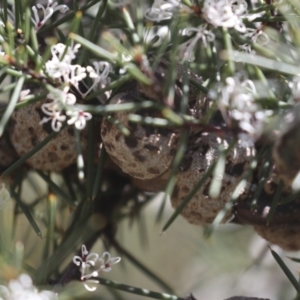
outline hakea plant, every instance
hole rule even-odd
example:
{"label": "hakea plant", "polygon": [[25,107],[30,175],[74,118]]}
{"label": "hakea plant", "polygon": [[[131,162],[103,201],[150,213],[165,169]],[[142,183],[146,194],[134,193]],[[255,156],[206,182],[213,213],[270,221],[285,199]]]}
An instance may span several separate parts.
{"label": "hakea plant", "polygon": [[[207,225],[205,232],[208,236],[222,220],[251,225],[266,238],[288,250],[300,249],[298,184],[288,184],[300,179],[298,138],[299,134],[298,109],[300,97],[299,44],[298,30],[300,5],[294,0],[174,0],[135,1],[131,0],[41,1],[32,6],[25,1],[4,1],[0,5],[0,96],[10,93],[8,104],[0,109],[0,169],[4,168],[0,186],[0,300],[30,299],[43,300],[59,299],[61,290],[76,280],[82,291],[96,292],[98,284],[154,299],[195,300],[193,295],[182,298],[174,295],[171,288],[118,242],[118,225],[125,219],[136,219],[155,192],[166,191],[164,201],[169,195],[175,210],[163,228],[167,230],[177,216],[189,209],[190,222]],[[102,255],[88,251],[100,238],[105,248],[113,248],[123,259],[131,262],[166,292],[159,293],[110,281],[103,276],[122,260],[105,251]],[[45,239],[42,257],[33,267],[25,260],[16,240],[10,241],[18,230],[21,211],[36,234]],[[15,114],[24,108],[28,109],[14,138],[17,144],[25,131],[29,136],[26,151],[22,148],[11,164],[1,164],[18,148],[11,142],[12,128],[16,128]],[[272,249],[274,256],[296,289],[299,299],[300,285]],[[61,155],[63,163],[70,157],[70,164],[51,169]],[[165,205],[163,200],[157,219],[161,219]],[[38,286],[46,284],[52,291],[38,290]],[[48,160],[50,168],[36,168]],[[35,179],[34,175],[47,184],[45,188]],[[38,162],[36,166],[29,161],[35,156]],[[279,170],[288,170],[281,179]],[[279,126],[283,119],[285,126],[283,132]],[[30,184],[35,192],[26,193]],[[81,254],[73,255],[80,246]],[[207,216],[205,224],[198,220]],[[243,296],[228,299],[248,299]],[[284,155],[287,147],[291,155]],[[70,292],[72,300],[78,296]],[[33,123],[33,113],[38,121]]]}

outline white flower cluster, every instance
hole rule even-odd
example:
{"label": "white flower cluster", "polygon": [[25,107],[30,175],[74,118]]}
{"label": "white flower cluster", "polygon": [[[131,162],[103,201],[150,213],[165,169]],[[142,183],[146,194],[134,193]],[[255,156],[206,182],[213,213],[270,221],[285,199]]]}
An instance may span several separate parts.
{"label": "white flower cluster", "polygon": [[98,283],[98,281],[91,278],[98,277],[100,272],[107,272],[111,271],[113,265],[121,261],[121,257],[111,257],[110,252],[104,252],[101,257],[96,253],[89,253],[87,250],[85,245],[82,245],[81,251],[82,253],[81,257],[79,256],[73,256],[73,263],[80,267],[81,275],[81,279],[84,283],[85,288],[89,291],[95,291],[97,287],[90,287],[87,283]]}
{"label": "white flower cluster", "polygon": [[[42,118],[41,124],[50,121],[53,131],[60,131],[62,124],[68,118],[67,125],[74,125],[77,129],[81,130],[86,126],[86,121],[91,119],[92,115],[79,109],[75,106],[76,100],[75,95],[69,92],[71,85],[76,88],[84,99],[88,93],[100,84],[106,84],[108,81],[107,77],[111,68],[110,64],[106,62],[94,62],[94,68],[90,66],[85,68],[77,64],[72,64],[72,60],[75,58],[80,46],[79,44],[68,46],[61,43],[52,46],[51,49],[52,58],[45,63],[45,72],[52,78],[61,81],[64,86],[63,89],[55,89],[47,95],[47,99],[52,100],[52,102],[43,104],[41,108],[47,117]],[[92,86],[84,93],[80,92],[79,83],[87,76],[87,72],[93,81]],[[62,114],[64,110],[67,114]]]}
{"label": "white flower cluster", "polygon": [[[244,33],[243,37],[249,38],[253,42],[257,42],[262,45],[263,45],[269,42],[269,38],[262,30],[253,28],[246,28],[243,19],[251,20],[260,15],[256,14],[249,14],[247,10],[248,5],[245,0],[203,0],[203,6],[197,8],[196,4],[192,2],[190,6],[184,4],[179,0],[154,0],[153,5],[145,11],[145,16],[148,20],[158,22],[168,19],[171,19],[175,13],[184,13],[191,14],[200,12],[206,22],[197,27],[189,27],[181,31],[180,35],[187,36],[194,35],[180,46],[180,57],[184,60],[194,61],[194,56],[193,51],[198,42],[202,43],[205,48],[209,42],[215,41],[215,34],[208,27],[214,27],[233,28],[239,32]],[[248,43],[240,46],[241,49],[248,52],[251,52],[251,47]]]}
{"label": "white flower cluster", "polygon": [[[66,13],[69,9],[67,5],[58,5],[57,1],[53,3],[53,0],[48,0],[48,3],[46,8],[40,4],[36,4],[38,5],[32,7],[34,17],[32,18],[31,19],[35,27],[36,31],[38,31],[46,22],[53,14],[55,11],[59,11],[62,13]],[[43,11],[43,17],[41,20],[38,13],[38,9]]]}
{"label": "white flower cluster", "polygon": [[233,28],[240,32],[245,32],[246,28],[241,17],[245,17],[247,13],[247,2],[244,0],[205,0],[204,5],[202,10],[205,20],[210,24],[216,27],[222,27]]}
{"label": "white flower cluster", "polygon": [[184,4],[179,0],[154,0],[153,6],[146,10],[145,15],[145,17],[149,20],[159,22],[163,20],[172,18],[175,11],[192,13],[193,11],[191,8]]}
{"label": "white flower cluster", "polygon": [[0,186],[0,209],[3,209],[7,203],[10,199],[11,198],[10,195],[9,191],[5,188],[5,184],[3,183],[1,183]]}
{"label": "white flower cluster", "polygon": [[221,97],[218,102],[218,105],[227,123],[231,125],[233,120],[237,121],[239,127],[245,132],[239,136],[243,140],[249,140],[250,142],[256,140],[261,134],[267,120],[273,113],[272,111],[263,109],[257,102],[255,98],[256,90],[254,83],[248,79],[240,79],[239,74],[235,77],[228,77],[226,80],[226,85],[222,88]]}
{"label": "white flower cluster", "polygon": [[30,276],[26,274],[22,274],[16,279],[10,280],[7,287],[3,285],[0,285],[0,300],[58,300],[57,295],[53,292],[44,290],[40,292],[38,290],[33,284]]}

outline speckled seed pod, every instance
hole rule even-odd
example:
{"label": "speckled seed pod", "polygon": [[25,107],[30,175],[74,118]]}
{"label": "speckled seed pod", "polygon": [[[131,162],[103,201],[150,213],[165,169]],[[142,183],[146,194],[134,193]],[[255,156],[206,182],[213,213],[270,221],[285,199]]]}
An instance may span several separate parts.
{"label": "speckled seed pod", "polygon": [[[41,105],[46,101],[41,101],[36,103],[14,111],[11,118],[10,136],[12,144],[19,156],[23,156],[25,154],[48,136],[52,132],[51,121],[41,125],[40,122],[45,116],[41,109]],[[69,126],[65,128],[47,144],[35,154],[27,160],[27,164],[31,166],[32,168],[45,171],[54,171],[58,172],[76,162],[77,153],[76,152],[76,144],[73,131],[73,127]],[[86,140],[82,138],[82,148],[84,152],[86,145]]]}
{"label": "speckled seed pod", "polygon": [[300,121],[299,117],[300,113],[300,105],[296,104],[291,111],[286,114],[284,119],[281,125],[282,130],[280,135],[277,139],[273,149],[273,155],[274,163],[278,172],[283,180],[286,186],[291,186],[296,176],[300,170]]}
{"label": "speckled seed pod", "polygon": [[0,139],[0,171],[2,171],[12,164],[13,163],[18,159],[18,156],[16,152],[8,140],[8,137],[4,136],[3,135]]}
{"label": "speckled seed pod", "polygon": [[[226,159],[225,173],[217,178],[222,181],[222,186],[220,194],[216,199],[209,196],[209,188],[212,180],[212,176],[205,182],[182,212],[182,214],[190,223],[198,225],[206,225],[211,223],[219,212],[229,200],[239,181],[249,166],[251,161],[255,155],[255,150],[252,148],[245,148],[237,144],[229,153]],[[194,136],[190,140],[179,171],[176,179],[177,181],[171,200],[173,207],[177,208],[212,164],[217,161],[220,146],[222,145],[226,150],[233,140],[233,137],[226,135],[220,137],[215,133],[209,133],[200,133]],[[252,185],[247,185],[244,190],[240,190],[240,194],[247,193]],[[225,217],[223,221],[229,220],[232,216],[231,210]]]}
{"label": "speckled seed pod", "polygon": [[152,179],[144,180],[133,178],[132,181],[133,185],[140,189],[144,191],[151,192],[155,193],[163,191],[165,188],[170,176],[170,172],[168,169],[167,171],[159,176]]}
{"label": "speckled seed pod", "polygon": [[287,251],[296,251],[300,250],[300,232],[299,228],[283,227],[284,228],[269,226],[260,226],[256,225],[258,226],[254,226],[255,231],[263,238],[267,240],[267,241],[271,243],[279,246],[283,249]]}
{"label": "speckled seed pod", "polygon": [[[106,119],[102,120],[101,131],[101,136],[106,150],[114,162],[125,172],[135,178],[144,179],[150,179],[158,176],[165,172],[169,167],[171,163],[176,150],[179,133],[171,130],[131,123],[128,122],[128,113],[123,112],[113,114],[113,116],[121,124],[130,130],[130,136],[124,136],[119,129]],[[133,95],[129,93],[120,93],[113,98],[110,103],[115,104],[130,102],[133,100]]]}

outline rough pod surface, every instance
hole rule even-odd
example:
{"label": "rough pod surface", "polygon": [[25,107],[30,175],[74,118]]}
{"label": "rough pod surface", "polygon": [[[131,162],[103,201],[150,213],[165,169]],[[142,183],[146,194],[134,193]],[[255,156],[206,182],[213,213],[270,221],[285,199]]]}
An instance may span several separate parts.
{"label": "rough pod surface", "polygon": [[[41,105],[46,101],[41,101],[14,111],[11,117],[10,136],[12,144],[19,156],[23,156],[25,154],[48,136],[52,132],[51,121],[41,125],[40,123],[44,116],[45,116],[41,109]],[[76,152],[76,144],[72,127],[66,127],[55,137],[47,144],[35,154],[27,160],[27,164],[36,169],[46,171],[54,171],[58,172],[76,162],[77,153]],[[82,147],[84,150],[86,142],[82,142]]]}
{"label": "rough pod surface", "polygon": [[[206,225],[211,223],[220,211],[230,199],[240,180],[248,168],[250,163],[255,155],[255,150],[252,148],[244,148],[238,144],[231,149],[226,158],[225,170],[224,174],[217,175],[216,178],[222,181],[220,194],[215,198],[211,198],[209,194],[209,190],[212,179],[212,174],[197,192],[182,212],[182,216],[190,223],[198,225]],[[202,176],[204,176],[210,166],[218,160],[220,146],[223,146],[226,150],[233,141],[233,137],[225,134],[221,138],[215,133],[199,133],[194,136],[190,140],[176,179],[176,185],[171,200],[173,207],[177,208],[185,198],[193,189]],[[228,220],[233,216],[230,209],[223,220],[224,221]],[[240,194],[245,193],[250,186],[246,185],[244,189],[237,192]]]}
{"label": "rough pod surface", "polygon": [[[103,119],[101,126],[101,136],[106,150],[114,162],[125,172],[135,178],[142,179],[151,179],[160,175],[168,169],[171,163],[177,148],[177,144],[179,133],[172,130],[156,128],[151,126],[146,126],[139,124],[130,123],[128,120],[128,112],[118,112],[113,115],[114,119],[130,130],[130,136],[124,136],[118,128],[106,119]],[[113,104],[132,102],[133,96],[129,93],[120,93],[113,98],[110,103]]]}
{"label": "rough pod surface", "polygon": [[287,251],[296,251],[300,250],[300,233],[299,228],[275,227],[271,225],[269,226],[261,226],[258,225],[254,226],[255,231],[263,238],[267,240],[267,241],[271,243],[279,246],[283,249]]}
{"label": "rough pod surface", "polygon": [[16,152],[12,146],[9,142],[8,137],[5,136],[5,135],[0,138],[0,170],[7,168],[9,166],[18,159],[18,156]]}
{"label": "rough pod surface", "polygon": [[300,105],[298,104],[293,107],[293,109],[286,114],[283,121],[281,125],[281,132],[279,138],[277,139],[273,149],[273,157],[276,168],[286,186],[291,186],[296,176],[300,170],[300,123],[298,117],[300,113]]}

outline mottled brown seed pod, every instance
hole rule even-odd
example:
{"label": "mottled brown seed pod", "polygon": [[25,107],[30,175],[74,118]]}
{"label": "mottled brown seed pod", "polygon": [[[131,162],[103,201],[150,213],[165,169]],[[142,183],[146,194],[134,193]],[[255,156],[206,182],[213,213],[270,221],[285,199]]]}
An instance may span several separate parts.
{"label": "mottled brown seed pod", "polygon": [[274,163],[279,174],[286,186],[291,186],[296,176],[300,170],[300,105],[298,104],[293,107],[293,109],[286,114],[283,121],[281,125],[282,130],[279,136],[276,140],[273,150],[273,155]]}
{"label": "mottled brown seed pod", "polygon": [[140,189],[144,191],[151,192],[155,193],[163,191],[165,188],[170,176],[170,172],[168,169],[167,171],[159,176],[152,179],[144,180],[133,178],[132,177],[132,181],[133,185]]}
{"label": "mottled brown seed pod", "polygon": [[269,242],[278,246],[287,251],[296,251],[300,250],[300,228],[285,227],[281,228],[277,226],[269,225],[271,226],[261,226],[258,225],[254,226],[255,231],[263,238]]}
{"label": "mottled brown seed pod", "polygon": [[[130,136],[125,136],[110,122],[106,119],[102,120],[101,130],[101,136],[106,149],[112,159],[124,172],[137,179],[148,180],[155,178],[167,171],[171,163],[177,148],[177,142],[180,134],[180,130],[165,128],[160,128],[138,124],[129,123],[127,112],[120,112],[112,115],[115,120],[130,130]],[[174,86],[174,99],[170,102],[164,90],[164,84],[166,75],[168,71],[168,62],[162,59],[154,71],[148,66],[142,66],[142,71],[152,79],[153,83],[149,85],[140,84],[136,82],[132,82],[123,87],[118,95],[112,98],[111,104],[130,103],[134,102],[136,97],[139,96],[156,101],[162,104],[167,104],[177,111],[181,108],[183,93],[182,89],[183,81],[183,71],[180,65],[177,66],[177,77]],[[206,98],[191,84],[189,84],[188,105],[186,113],[195,118],[201,118],[206,104]],[[144,117],[162,117],[159,111],[141,110],[134,112]],[[187,70],[187,76],[191,80],[201,84],[201,79],[189,70]]]}
{"label": "mottled brown seed pod", "polygon": [[[209,188],[212,180],[212,176],[205,182],[182,212],[182,216],[186,218],[190,223],[198,225],[206,225],[211,223],[220,211],[230,199],[239,181],[243,176],[255,154],[254,148],[245,148],[237,144],[229,153],[226,158],[225,173],[218,176],[218,180],[222,180],[222,186],[220,194],[216,199],[209,196]],[[173,207],[177,208],[185,198],[192,190],[196,184],[206,172],[211,165],[217,161],[219,154],[219,149],[222,145],[226,150],[234,140],[233,136],[225,134],[221,137],[214,133],[199,133],[194,136],[190,140],[176,179],[176,185],[171,200]],[[248,192],[248,189],[251,189],[251,185],[247,185],[243,190],[239,191],[240,194]],[[223,221],[229,220],[232,216],[232,212],[229,210]]]}
{"label": "mottled brown seed pod", "polygon": [[[25,154],[52,133],[51,122],[48,122],[41,125],[40,122],[45,116],[41,109],[41,105],[47,101],[41,101],[14,111],[11,117],[10,136],[12,144],[19,156],[23,156]],[[77,155],[76,148],[76,144],[73,131],[73,127],[69,126],[65,128],[47,144],[35,154],[27,160],[27,164],[31,166],[32,168],[45,171],[54,171],[58,172],[76,162]],[[86,146],[86,141],[83,137],[82,142],[82,149],[85,150]]]}
{"label": "mottled brown seed pod", "polygon": [[15,150],[10,143],[7,137],[5,135],[0,138],[0,171],[2,171],[12,164],[13,163],[18,159],[18,156]]}
{"label": "mottled brown seed pod", "polygon": [[[150,126],[146,126],[139,124],[129,123],[127,112],[114,113],[113,117],[121,124],[130,130],[130,136],[124,136],[119,129],[106,119],[102,120],[101,131],[101,136],[106,150],[114,162],[125,172],[135,178],[144,179],[151,179],[160,175],[168,169],[172,161],[177,145],[179,131],[157,128]],[[129,93],[120,93],[111,100],[111,104],[116,104],[132,102],[134,96]],[[149,111],[143,111],[139,114],[149,114]]]}

